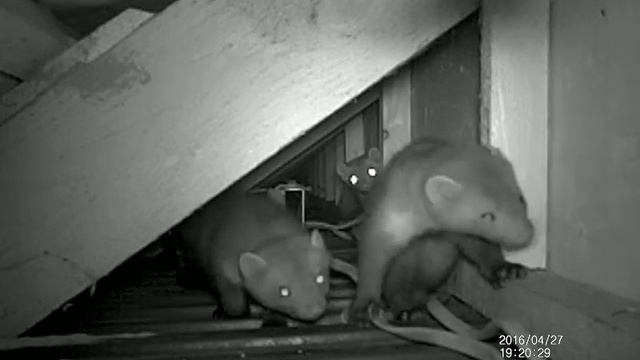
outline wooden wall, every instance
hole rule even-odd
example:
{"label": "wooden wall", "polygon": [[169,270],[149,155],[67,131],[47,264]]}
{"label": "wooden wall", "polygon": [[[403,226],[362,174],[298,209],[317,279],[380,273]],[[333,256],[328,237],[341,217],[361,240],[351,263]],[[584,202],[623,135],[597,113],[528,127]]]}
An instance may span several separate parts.
{"label": "wooden wall", "polygon": [[478,13],[476,12],[441,37],[421,56],[411,63],[411,107],[412,137],[428,135],[467,141],[479,141],[480,107],[480,30],[478,22]]}
{"label": "wooden wall", "polygon": [[263,2],[234,0],[207,2],[181,0],[144,24],[93,61],[73,68],[0,127],[0,277],[0,307],[3,311],[0,335],[15,336],[119,265],[197,207],[263,163],[421,51],[426,45],[479,7],[476,0],[332,1],[301,2],[301,6],[289,6],[287,1]]}
{"label": "wooden wall", "polygon": [[[381,82],[382,94],[379,101],[370,105],[354,116],[322,146],[306,157],[301,166],[295,171],[287,173],[279,181],[285,181],[287,176],[310,185],[314,195],[329,201],[336,200],[336,186],[335,167],[337,163],[348,161],[364,153],[371,147],[383,147],[385,161],[412,138],[425,135],[475,142],[480,142],[480,32],[478,12],[474,12],[438,39],[422,54]],[[404,137],[403,132],[410,135]]]}

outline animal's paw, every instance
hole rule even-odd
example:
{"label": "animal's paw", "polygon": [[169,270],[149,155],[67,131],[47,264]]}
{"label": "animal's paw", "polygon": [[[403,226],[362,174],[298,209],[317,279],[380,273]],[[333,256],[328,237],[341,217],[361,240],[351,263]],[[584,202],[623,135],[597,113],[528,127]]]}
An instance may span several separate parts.
{"label": "animal's paw", "polygon": [[211,318],[216,321],[227,320],[231,318],[224,312],[222,308],[218,307],[217,307],[212,311]]}
{"label": "animal's paw", "polygon": [[493,288],[498,289],[503,287],[503,282],[509,280],[523,278],[528,274],[528,269],[522,265],[505,261],[498,266],[493,269],[489,282]]}
{"label": "animal's paw", "polygon": [[368,313],[367,308],[351,308],[347,313],[347,323],[350,325],[363,328],[371,326],[370,319]]}

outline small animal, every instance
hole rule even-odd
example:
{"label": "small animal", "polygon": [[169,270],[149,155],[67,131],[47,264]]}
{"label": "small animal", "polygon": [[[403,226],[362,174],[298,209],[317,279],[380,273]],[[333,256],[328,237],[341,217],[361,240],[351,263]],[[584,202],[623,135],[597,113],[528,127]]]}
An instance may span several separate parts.
{"label": "small animal", "polygon": [[353,240],[353,236],[344,230],[352,229],[352,233],[358,238],[361,237],[360,227],[364,214],[364,204],[365,194],[370,190],[375,179],[383,167],[382,162],[382,153],[376,148],[370,148],[366,154],[357,157],[346,163],[337,164],[336,173],[340,180],[338,188],[339,192],[337,199],[337,207],[340,218],[349,220],[336,224],[332,224],[321,221],[307,221],[305,224],[307,228],[315,229],[328,230],[338,237],[347,240]]}
{"label": "small animal", "polygon": [[349,321],[354,324],[368,325],[367,307],[372,302],[380,304],[383,278],[388,262],[416,236],[428,230],[446,230],[467,233],[480,236],[507,249],[513,249],[526,246],[532,241],[533,227],[528,217],[526,203],[518,184],[511,164],[500,152],[474,143],[460,143],[448,140],[425,137],[416,139],[395,154],[377,178],[367,196],[367,214],[362,223],[362,236],[358,243],[358,259],[359,279],[354,300],[349,311]]}
{"label": "small animal", "polygon": [[253,299],[266,308],[302,321],[313,321],[324,313],[327,303],[326,298],[329,288],[329,269],[330,255],[318,230],[309,233],[295,216],[263,194],[250,194],[235,190],[228,190],[208,202],[177,225],[176,230],[188,260],[197,266],[204,275],[208,287],[219,300],[215,316],[221,318],[246,317],[249,313],[249,298]]}
{"label": "small animal", "polygon": [[382,300],[396,317],[400,318],[414,310],[425,307],[430,298],[446,281],[454,270],[460,257],[475,265],[480,274],[495,288],[501,287],[502,281],[512,277],[522,277],[526,275],[526,268],[518,264],[510,263],[505,260],[499,245],[487,241],[481,237],[474,235],[456,232],[439,230],[429,230],[412,238],[406,247],[389,261],[383,278],[382,293]]}
{"label": "small animal", "polygon": [[337,204],[340,216],[344,219],[351,219],[363,212],[363,202],[365,198],[365,194],[370,190],[374,181],[382,168],[382,155],[379,149],[374,147],[369,149],[367,153],[357,157],[345,163],[339,163],[336,167],[336,174],[340,181],[338,189]]}

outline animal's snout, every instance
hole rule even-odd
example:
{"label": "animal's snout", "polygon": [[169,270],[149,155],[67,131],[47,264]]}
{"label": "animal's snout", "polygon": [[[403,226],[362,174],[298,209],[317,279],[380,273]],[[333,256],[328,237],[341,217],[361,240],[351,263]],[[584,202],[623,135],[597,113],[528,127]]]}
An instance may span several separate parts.
{"label": "animal's snout", "polygon": [[528,219],[520,223],[518,227],[514,229],[515,231],[507,240],[506,238],[503,244],[502,244],[505,249],[510,250],[515,250],[523,248],[528,246],[532,242],[535,232],[533,223]]}
{"label": "animal's snout", "polygon": [[300,318],[303,320],[310,321],[315,320],[322,316],[326,309],[327,301],[324,299],[320,301],[315,301],[310,303],[301,311]]}

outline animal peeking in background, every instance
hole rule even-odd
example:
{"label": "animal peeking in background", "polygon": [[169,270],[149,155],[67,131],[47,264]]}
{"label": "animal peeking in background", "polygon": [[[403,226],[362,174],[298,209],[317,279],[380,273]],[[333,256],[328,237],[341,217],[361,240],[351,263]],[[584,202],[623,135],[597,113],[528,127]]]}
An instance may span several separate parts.
{"label": "animal peeking in background", "polygon": [[363,212],[365,195],[371,188],[383,166],[382,161],[382,155],[379,149],[375,148],[370,148],[366,153],[355,158],[345,163],[339,163],[336,167],[336,174],[340,180],[338,190],[337,205],[341,218],[346,219],[351,219],[359,215]]}

